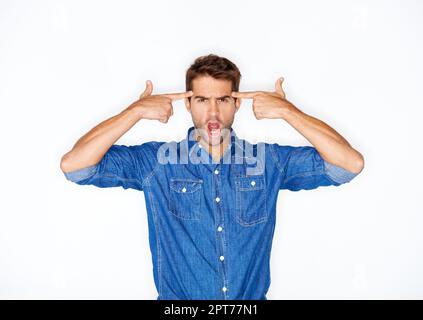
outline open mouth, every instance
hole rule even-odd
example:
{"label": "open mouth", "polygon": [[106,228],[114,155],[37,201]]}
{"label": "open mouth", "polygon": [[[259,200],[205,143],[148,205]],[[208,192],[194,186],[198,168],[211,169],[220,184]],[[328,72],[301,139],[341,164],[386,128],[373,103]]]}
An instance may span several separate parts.
{"label": "open mouth", "polygon": [[207,126],[207,129],[209,137],[213,137],[212,138],[220,136],[221,132],[221,130],[220,123],[216,122],[209,122]]}

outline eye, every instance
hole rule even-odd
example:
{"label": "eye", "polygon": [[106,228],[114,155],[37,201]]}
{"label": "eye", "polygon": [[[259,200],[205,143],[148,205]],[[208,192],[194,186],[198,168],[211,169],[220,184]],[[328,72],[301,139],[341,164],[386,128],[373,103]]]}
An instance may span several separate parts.
{"label": "eye", "polygon": [[228,98],[226,97],[218,99],[222,102],[227,102],[228,100]]}
{"label": "eye", "polygon": [[207,99],[203,98],[198,98],[197,101],[199,102],[203,102]]}

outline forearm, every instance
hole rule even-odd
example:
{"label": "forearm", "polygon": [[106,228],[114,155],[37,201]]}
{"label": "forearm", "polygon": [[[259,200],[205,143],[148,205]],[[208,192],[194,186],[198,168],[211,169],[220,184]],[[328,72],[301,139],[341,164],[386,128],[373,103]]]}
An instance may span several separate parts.
{"label": "forearm", "polygon": [[328,125],[322,121],[307,114],[301,111],[292,104],[292,107],[284,111],[283,119],[289,123],[293,127],[309,141],[317,150],[324,160],[341,167],[351,172],[358,173],[361,171],[364,165],[364,157],[347,142],[341,135]]}
{"label": "forearm", "polygon": [[116,115],[102,122],[93,128],[78,140],[70,151],[63,155],[60,166],[63,172],[68,172],[87,167],[98,163],[113,144],[143,117],[137,108],[128,107],[128,108]]}

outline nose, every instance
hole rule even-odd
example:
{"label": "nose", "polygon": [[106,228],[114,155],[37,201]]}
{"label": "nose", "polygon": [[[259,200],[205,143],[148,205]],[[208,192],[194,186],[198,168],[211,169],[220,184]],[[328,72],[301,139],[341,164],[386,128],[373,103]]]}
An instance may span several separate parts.
{"label": "nose", "polygon": [[216,117],[217,116],[219,112],[218,105],[216,101],[216,99],[210,99],[210,102],[208,110],[209,116],[214,117]]}

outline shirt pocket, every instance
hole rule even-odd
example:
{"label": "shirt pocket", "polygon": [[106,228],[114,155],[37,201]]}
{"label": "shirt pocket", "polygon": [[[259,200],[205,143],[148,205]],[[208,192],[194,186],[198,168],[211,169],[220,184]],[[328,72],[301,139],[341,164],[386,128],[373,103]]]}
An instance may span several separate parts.
{"label": "shirt pocket", "polygon": [[256,176],[237,177],[235,178],[236,194],[236,218],[238,223],[243,226],[250,226],[265,222],[268,216],[267,212],[266,197],[266,188],[264,175],[254,175]]}
{"label": "shirt pocket", "polygon": [[170,181],[169,209],[172,214],[181,219],[186,220],[199,220],[201,212],[201,203],[202,187],[203,181],[201,180],[171,178]]}

